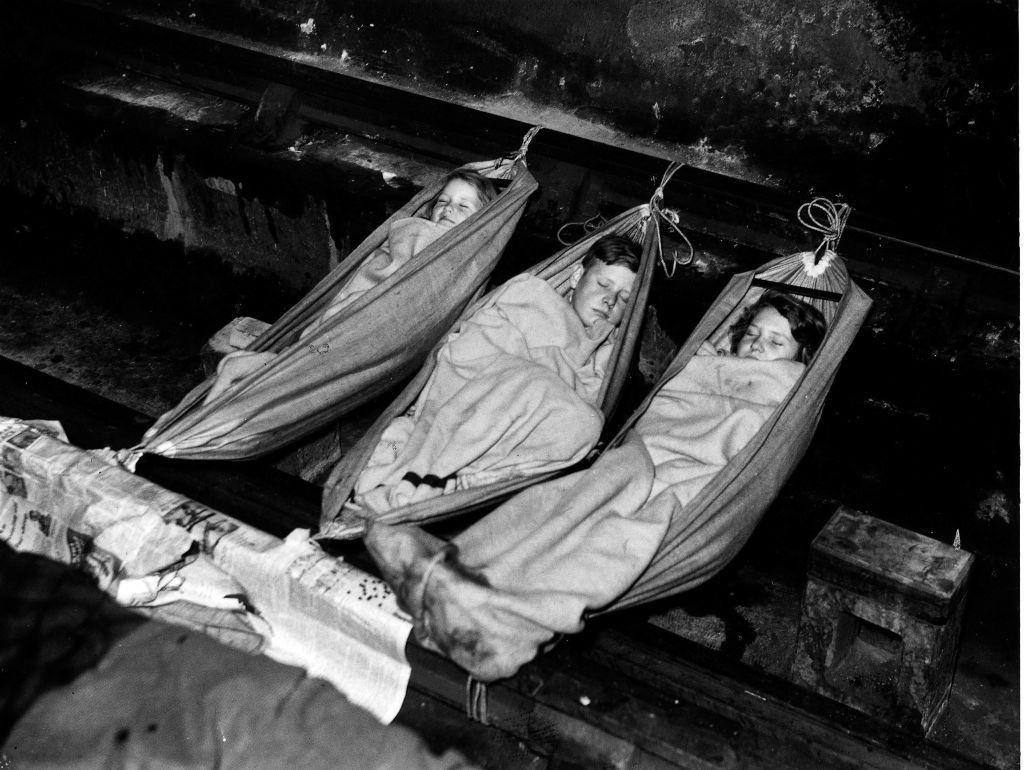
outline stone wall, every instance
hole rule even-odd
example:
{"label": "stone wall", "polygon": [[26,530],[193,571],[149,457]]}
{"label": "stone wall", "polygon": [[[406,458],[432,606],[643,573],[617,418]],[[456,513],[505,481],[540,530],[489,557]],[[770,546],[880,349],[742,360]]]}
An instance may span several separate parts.
{"label": "stone wall", "polygon": [[270,151],[246,145],[240,133],[249,110],[243,105],[154,83],[144,78],[83,80],[59,99],[9,95],[15,107],[0,122],[0,138],[7,150],[0,171],[0,185],[7,193],[35,199],[58,214],[86,213],[130,235],[143,234],[180,245],[184,252],[206,254],[210,262],[228,266],[235,274],[257,276],[275,282],[284,294],[297,298],[323,276],[345,254],[423,184],[446,171],[446,167],[388,151],[338,132],[304,137],[300,147]]}
{"label": "stone wall", "polygon": [[663,144],[658,150],[732,174],[780,185],[802,196],[812,192],[845,198],[860,210],[911,223],[925,240],[1016,264],[1016,8],[999,0],[929,3],[916,0],[767,0],[523,0],[480,3],[452,0],[354,2],[350,0],[239,0],[237,5],[194,0],[184,9],[161,0],[134,0],[130,5],[177,16],[183,22],[273,43],[333,65],[499,111],[524,110],[540,122],[580,129],[579,121],[614,127],[634,142]]}

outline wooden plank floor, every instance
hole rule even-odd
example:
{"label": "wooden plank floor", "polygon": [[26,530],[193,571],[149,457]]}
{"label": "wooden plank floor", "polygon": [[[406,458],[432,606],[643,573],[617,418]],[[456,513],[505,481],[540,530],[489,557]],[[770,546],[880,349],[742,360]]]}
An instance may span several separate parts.
{"label": "wooden plank floor", "polygon": [[[453,664],[411,643],[407,651],[413,667],[410,693],[398,720],[422,731],[433,746],[456,745],[488,766],[685,767],[779,767],[969,768],[983,766],[790,684],[729,661],[704,648],[646,624],[607,618],[526,666],[516,677],[488,686],[488,727],[454,718],[465,702],[466,675]],[[192,462],[145,458],[138,467],[142,476],[282,537],[296,527],[315,527],[319,509],[319,488],[258,463]],[[0,415],[61,421],[73,443],[84,447],[133,445],[151,419],[106,399],[0,357]],[[357,544],[344,548],[346,558],[372,569]]]}

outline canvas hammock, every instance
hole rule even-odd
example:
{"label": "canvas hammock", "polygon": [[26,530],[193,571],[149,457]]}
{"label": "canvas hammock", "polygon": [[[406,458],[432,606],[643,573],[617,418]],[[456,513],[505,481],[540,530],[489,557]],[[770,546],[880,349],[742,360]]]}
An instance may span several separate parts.
{"label": "canvas hammock", "polygon": [[[381,514],[370,514],[345,508],[359,475],[366,466],[385,429],[414,402],[432,375],[441,341],[417,375],[376,421],[353,449],[335,467],[325,485],[319,539],[351,539],[363,536],[370,520],[389,523],[434,521],[474,511],[538,482],[566,473],[566,469],[492,482],[406,505]],[[563,297],[569,296],[573,271],[596,240],[607,235],[625,235],[641,245],[641,261],[633,290],[615,339],[608,368],[596,400],[606,420],[615,409],[633,358],[642,325],[655,263],[660,261],[667,273],[675,267],[676,258],[668,260],[662,252],[660,223],[666,223],[682,235],[673,212],[662,207],[665,186],[681,164],[674,163],[669,166],[649,203],[628,209],[572,244],[527,271],[545,280]],[[493,292],[467,308],[459,323],[488,302]]]}
{"label": "canvas hammock", "polygon": [[122,452],[122,462],[131,469],[143,453],[190,459],[244,459],[271,452],[307,435],[366,402],[411,374],[467,305],[479,294],[499,259],[537,185],[523,158],[539,126],[528,132],[518,153],[495,160],[465,164],[460,170],[476,171],[504,186],[497,198],[428,245],[397,271],[297,342],[296,337],[321,313],[346,280],[387,237],[393,220],[423,215],[441,190],[443,179],[425,188],[369,235],[319,283],[247,348],[279,353],[269,364],[240,380],[208,404],[202,403],[217,376],[212,376],[188,393],[176,407],[160,417],[136,446]]}
{"label": "canvas hammock", "polygon": [[[696,587],[724,567],[739,551],[806,451],[836,372],[870,307],[870,299],[850,279],[834,249],[846,211],[829,218],[834,226],[825,236],[824,248],[777,259],[731,280],[682,347],[657,385],[591,468],[528,488],[446,543],[415,527],[373,524],[365,539],[383,574],[412,616],[419,641],[451,657],[479,681],[509,676],[559,633],[578,633],[588,615],[639,605]],[[741,448],[693,496],[681,503],[670,488],[655,494],[653,462],[637,430],[658,392],[684,369],[704,342],[721,343],[735,319],[769,287],[779,286],[819,307],[829,323],[824,340],[802,375]]]}

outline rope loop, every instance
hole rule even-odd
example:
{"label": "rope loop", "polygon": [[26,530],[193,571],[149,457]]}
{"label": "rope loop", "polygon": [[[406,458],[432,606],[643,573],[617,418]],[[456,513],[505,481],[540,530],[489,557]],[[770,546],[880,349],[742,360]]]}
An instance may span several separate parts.
{"label": "rope loop", "polygon": [[467,675],[465,688],[466,702],[466,716],[485,725],[489,725],[487,710],[487,684],[476,679],[471,675]]}
{"label": "rope loop", "polygon": [[[559,243],[563,246],[568,246],[580,240],[587,235],[599,229],[608,221],[602,214],[598,213],[591,218],[578,222],[568,222],[562,225],[557,231],[556,236]],[[578,238],[572,239],[563,234],[570,227],[581,227],[584,233]]]}
{"label": "rope loop", "polygon": [[664,195],[664,189],[673,176],[684,164],[679,161],[672,161],[666,169],[660,183],[653,192],[649,204],[650,212],[657,215],[656,226],[658,219],[668,224],[684,242],[688,248],[690,254],[684,259],[680,259],[674,254],[670,263],[666,260],[661,242],[660,231],[656,236],[657,252],[659,261],[665,274],[669,278],[673,278],[678,265],[687,265],[693,262],[695,253],[692,243],[679,226],[680,218],[676,210],[663,207]]}
{"label": "rope loop", "polygon": [[823,197],[816,197],[811,202],[802,204],[798,209],[797,216],[801,224],[813,231],[822,234],[823,240],[815,250],[814,255],[814,261],[816,265],[828,251],[836,252],[841,237],[851,210],[848,204],[835,204]]}
{"label": "rope loop", "polygon": [[[673,253],[670,260],[666,258],[662,247],[660,231],[655,235],[655,240],[658,259],[667,277],[672,278],[678,265],[687,265],[693,262],[695,255],[694,247],[679,225],[680,217],[677,211],[663,206],[664,196],[664,189],[673,176],[684,164],[678,161],[672,161],[669,165],[663,175],[660,183],[653,192],[648,205],[648,210],[631,230],[629,235],[639,242],[643,241],[647,225],[653,221],[657,228],[659,220],[670,226],[686,245],[689,251],[688,256],[681,259]],[[604,226],[608,219],[599,213],[581,222],[567,222],[558,229],[556,237],[561,246],[568,246],[577,242],[587,235]],[[584,233],[577,238],[571,238],[565,233],[571,227],[581,227]]]}
{"label": "rope loop", "polygon": [[673,176],[684,164],[679,161],[672,161],[664,172],[660,183],[655,190],[650,200],[650,204],[653,208],[664,200],[664,189]]}

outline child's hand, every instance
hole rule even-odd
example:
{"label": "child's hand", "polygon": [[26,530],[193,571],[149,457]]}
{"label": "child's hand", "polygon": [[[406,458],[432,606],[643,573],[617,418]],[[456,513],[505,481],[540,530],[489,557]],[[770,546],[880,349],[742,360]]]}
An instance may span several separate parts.
{"label": "child's hand", "polygon": [[614,329],[616,326],[606,319],[597,319],[591,325],[586,327],[586,334],[587,338],[593,341],[604,340]]}

